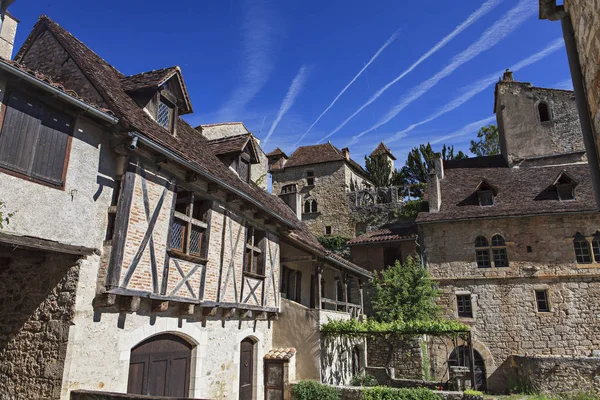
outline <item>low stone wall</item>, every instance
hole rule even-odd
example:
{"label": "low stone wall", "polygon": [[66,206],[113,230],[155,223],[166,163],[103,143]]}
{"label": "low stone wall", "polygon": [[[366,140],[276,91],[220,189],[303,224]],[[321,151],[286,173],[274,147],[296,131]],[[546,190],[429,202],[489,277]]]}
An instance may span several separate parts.
{"label": "low stone wall", "polygon": [[[75,390],[70,393],[70,400],[183,400],[183,398],[155,396],[139,395],[109,392],[92,391],[82,390]],[[186,398],[186,400],[204,400],[202,399],[194,399]]]}
{"label": "low stone wall", "polygon": [[420,337],[412,337],[393,336],[389,337],[369,337],[367,340],[367,365],[371,367],[389,367],[394,369],[394,378],[399,379],[414,379],[421,380],[424,378],[423,367],[423,360]]}
{"label": "low stone wall", "polygon": [[[342,386],[338,388],[342,391],[341,400],[362,400],[362,393],[365,388],[361,387],[356,387]],[[462,400],[464,396],[462,392],[436,391],[435,393],[439,396],[441,400]]]}
{"label": "low stone wall", "polygon": [[528,391],[553,394],[563,393],[584,392],[600,393],[600,358],[592,357],[546,356],[527,356],[515,355],[508,358],[502,365],[496,373],[501,371],[508,390],[519,391]]}
{"label": "low stone wall", "polygon": [[423,380],[413,379],[398,379],[393,376],[392,377],[388,376],[385,368],[381,367],[373,367],[367,366],[365,369],[365,373],[374,377],[380,385],[390,386],[396,388],[412,388],[423,387],[428,388],[434,390],[439,389],[444,383]]}

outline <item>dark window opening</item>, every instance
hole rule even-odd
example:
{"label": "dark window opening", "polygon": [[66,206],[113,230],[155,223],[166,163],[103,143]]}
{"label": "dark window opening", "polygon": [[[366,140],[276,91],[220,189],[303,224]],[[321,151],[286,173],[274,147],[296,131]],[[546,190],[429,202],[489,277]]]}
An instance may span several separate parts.
{"label": "dark window opening", "polygon": [[357,345],[353,348],[352,355],[352,370],[353,376],[358,376],[361,370],[360,364],[361,365],[360,359],[361,359],[360,355],[360,351]]}
{"label": "dark window opening", "polygon": [[21,93],[14,91],[8,95],[2,129],[0,133],[0,167],[7,169],[38,181],[58,187],[63,187],[68,161],[68,150],[70,146],[73,124],[72,118],[68,115],[37,102]]}
{"label": "dark window opening", "polygon": [[468,294],[464,295],[456,295],[457,300],[457,304],[458,316],[462,318],[473,318],[471,298],[471,295]]}
{"label": "dark window opening", "polygon": [[306,171],[306,182],[307,186],[314,186],[314,172],[309,170],[310,171]]}
{"label": "dark window opening", "polygon": [[559,200],[563,201],[568,200],[573,200],[575,199],[574,188],[572,184],[556,184],[557,193],[558,193]]}
{"label": "dark window opening", "polygon": [[244,260],[244,272],[250,273],[263,276],[264,274],[265,262],[264,251],[266,247],[266,231],[260,230],[250,226],[247,229],[247,236]]}
{"label": "dark window opening", "polygon": [[331,235],[332,233],[332,228],[331,226],[327,226],[326,225],[325,230],[326,235]]}
{"label": "dark window opening", "polygon": [[584,236],[579,233],[577,233],[574,239],[574,247],[576,258],[577,263],[591,263],[592,261],[591,253],[590,248],[590,244]]}
{"label": "dark window opening", "polygon": [[538,105],[538,110],[540,121],[541,122],[546,122],[551,120],[550,116],[550,112],[548,104],[544,102],[540,102]]}
{"label": "dark window opening", "polygon": [[297,192],[297,188],[296,184],[290,184],[282,186],[281,190],[281,194],[295,193]]}
{"label": "dark window opening", "polygon": [[532,246],[527,246],[526,248],[528,253],[532,253],[533,251]]}
{"label": "dark window opening", "polygon": [[304,213],[314,213],[318,212],[318,206],[317,201],[313,199],[308,199],[310,200],[306,200],[304,204]]}
{"label": "dark window opening", "polygon": [[384,259],[384,267],[393,266],[397,260],[402,260],[400,248],[399,246],[388,246],[383,249],[384,255],[383,253]]}
{"label": "dark window opening", "polygon": [[478,199],[480,207],[481,206],[492,206],[494,205],[493,192],[490,190],[482,190],[477,193],[478,195]]}
{"label": "dark window opening", "polygon": [[339,277],[336,281],[336,297],[337,301],[343,301],[344,299],[344,294],[342,281]]}
{"label": "dark window opening", "polygon": [[205,199],[197,198],[193,192],[185,190],[178,190],[175,195],[175,212],[170,229],[169,242],[169,249],[184,254],[205,258],[208,248],[203,242],[207,228],[207,222],[208,214],[212,207],[212,201]]}
{"label": "dark window opening", "polygon": [[548,301],[548,295],[546,290],[536,290],[535,293],[536,298],[537,310],[539,312],[550,312],[549,302]]}
{"label": "dark window opening", "polygon": [[282,297],[295,302],[301,303],[301,294],[302,272],[291,269],[283,265],[282,270],[281,290],[280,290]]}
{"label": "dark window opening", "polygon": [[241,180],[248,183],[250,180],[250,173],[251,169],[249,161],[243,158],[243,156],[239,158],[238,167],[238,174]]}

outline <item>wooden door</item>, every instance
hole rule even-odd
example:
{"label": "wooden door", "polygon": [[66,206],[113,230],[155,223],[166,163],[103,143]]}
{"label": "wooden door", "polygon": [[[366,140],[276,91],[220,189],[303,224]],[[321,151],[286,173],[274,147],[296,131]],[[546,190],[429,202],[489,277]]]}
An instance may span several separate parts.
{"label": "wooden door", "polygon": [[174,335],[165,334],[150,338],[132,349],[129,369],[128,388],[127,392],[131,394],[178,397],[188,397],[191,353],[192,346],[185,340]]}
{"label": "wooden door", "polygon": [[253,377],[254,367],[253,363],[254,359],[254,342],[250,339],[245,339],[241,342],[240,363],[240,400],[251,400],[253,392]]}

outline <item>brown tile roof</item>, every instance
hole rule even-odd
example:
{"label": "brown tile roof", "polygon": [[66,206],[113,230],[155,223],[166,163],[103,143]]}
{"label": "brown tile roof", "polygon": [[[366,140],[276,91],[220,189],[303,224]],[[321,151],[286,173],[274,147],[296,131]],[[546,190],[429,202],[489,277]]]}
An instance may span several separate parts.
{"label": "brown tile roof", "polygon": [[329,162],[342,161],[346,161],[358,173],[368,179],[366,173],[362,167],[352,159],[346,160],[342,152],[332,144],[329,141],[328,143],[308,146],[302,146],[295,150],[289,158],[284,167],[285,168],[310,165]]}
{"label": "brown tile roof", "polygon": [[[17,60],[24,54],[27,48],[44,29],[48,29],[57,39],[105,100],[115,115],[121,118],[124,130],[134,130],[159,145],[163,146],[195,167],[206,172],[251,197],[275,214],[280,216],[292,226],[295,239],[321,254],[327,255],[327,252],[310,232],[306,224],[298,220],[296,215],[279,197],[270,194],[252,182],[246,184],[234,173],[224,166],[210,149],[204,136],[194,129],[181,118],[177,119],[177,135],[173,136],[170,132],[160,126],[147,114],[141,109],[125,91],[122,85],[122,80],[125,76],[59,25],[43,14],[39,19],[29,36],[16,56]],[[339,263],[345,265],[350,262]]]}
{"label": "brown tile roof", "polygon": [[284,152],[278,147],[272,151],[265,156],[270,157],[280,155],[285,156],[283,157],[288,158],[287,154]]}
{"label": "brown tile roof", "polygon": [[[440,181],[442,201],[439,213],[420,212],[417,219],[417,223],[462,219],[474,219],[496,217],[596,211],[588,164],[565,165],[521,168],[466,168],[446,169],[444,179]],[[576,199],[568,201],[559,201],[553,184],[563,170],[578,183],[575,192]],[[497,194],[494,198],[494,206],[479,206],[475,191],[478,185],[485,180],[497,190]]]}
{"label": "brown tile roof", "polygon": [[389,242],[407,240],[415,239],[417,235],[417,224],[413,221],[408,222],[385,225],[379,229],[367,232],[364,234],[348,241],[348,245],[351,246],[360,244],[364,244],[384,242]]}
{"label": "brown tile roof", "polygon": [[248,142],[251,138],[251,134],[244,134],[211,140],[207,141],[209,145],[214,154],[218,155],[222,155],[237,152],[242,152]]}
{"label": "brown tile roof", "polygon": [[372,156],[380,154],[386,154],[390,156],[393,160],[396,160],[396,158],[392,153],[390,149],[382,142],[379,143],[379,144],[371,154],[371,156]]}
{"label": "brown tile roof", "polygon": [[288,360],[292,358],[295,354],[297,349],[293,348],[274,348],[276,349],[272,349],[267,353],[265,354],[264,359],[275,360]]}
{"label": "brown tile roof", "polygon": [[7,64],[42,81],[50,86],[63,92],[74,98],[79,100],[107,114],[114,115],[114,113],[109,109],[101,107],[90,100],[83,97],[79,95],[73,90],[65,88],[61,83],[54,81],[49,77],[37,71],[32,70],[17,62],[12,60],[7,60],[0,57],[0,62]]}

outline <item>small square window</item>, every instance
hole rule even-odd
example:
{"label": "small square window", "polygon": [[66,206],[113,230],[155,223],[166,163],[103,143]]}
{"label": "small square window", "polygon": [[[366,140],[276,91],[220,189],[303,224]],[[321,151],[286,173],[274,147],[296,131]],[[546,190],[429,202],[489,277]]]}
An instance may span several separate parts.
{"label": "small square window", "polygon": [[472,305],[471,301],[471,297],[470,293],[465,295],[456,295],[457,301],[457,306],[458,316],[462,318],[473,318]]}
{"label": "small square window", "polygon": [[480,206],[493,206],[494,202],[493,198],[493,194],[491,190],[483,190],[478,192],[478,198]]}
{"label": "small square window", "polygon": [[312,171],[306,171],[306,182],[307,186],[314,186],[314,172]]}
{"label": "small square window", "polygon": [[327,226],[326,225],[325,230],[326,235],[331,235],[332,231],[332,227],[331,226]]}
{"label": "small square window", "polygon": [[550,309],[548,299],[548,294],[546,290],[536,290],[535,293],[536,298],[537,310],[539,312],[550,312]]}
{"label": "small square window", "polygon": [[528,253],[532,253],[533,251],[532,246],[528,245],[526,248]]}

